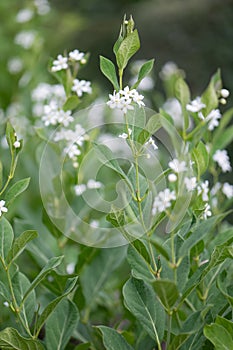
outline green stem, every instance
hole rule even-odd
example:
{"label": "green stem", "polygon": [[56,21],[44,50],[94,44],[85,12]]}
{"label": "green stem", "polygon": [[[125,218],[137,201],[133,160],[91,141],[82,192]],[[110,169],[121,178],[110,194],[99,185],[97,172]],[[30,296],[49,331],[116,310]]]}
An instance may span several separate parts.
{"label": "green stem", "polygon": [[168,316],[168,327],[167,338],[166,345],[166,349],[168,349],[170,342],[171,332],[172,316],[170,313]]}
{"label": "green stem", "polygon": [[204,121],[200,122],[196,128],[191,132],[187,135],[183,135],[185,141],[189,140],[203,127],[206,123],[205,119]]}
{"label": "green stem", "polygon": [[174,234],[174,232],[172,232],[171,235],[171,250],[172,258],[172,262],[174,273],[174,281],[176,284],[177,280],[177,270],[176,259],[175,250],[174,237],[175,239]]}
{"label": "green stem", "polygon": [[120,89],[124,88],[123,87],[123,69],[119,69],[119,81]]}
{"label": "green stem", "polygon": [[0,197],[3,194],[8,186],[14,175],[15,169],[16,167],[14,155],[12,153],[11,162],[10,171],[8,177],[8,178],[5,184],[1,190],[0,193]]}

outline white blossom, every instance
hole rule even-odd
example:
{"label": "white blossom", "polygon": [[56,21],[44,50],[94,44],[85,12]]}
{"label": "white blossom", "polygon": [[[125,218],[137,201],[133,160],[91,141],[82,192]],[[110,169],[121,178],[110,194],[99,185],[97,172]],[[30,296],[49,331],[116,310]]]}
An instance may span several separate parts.
{"label": "white blossom", "polygon": [[67,264],[66,269],[67,274],[73,274],[75,270],[75,263],[71,262],[72,263]]}
{"label": "white blossom", "polygon": [[221,118],[221,114],[219,110],[220,109],[216,109],[212,110],[208,115],[207,114],[206,121],[209,122],[208,126],[208,130],[212,131],[213,129],[219,125],[219,121]]}
{"label": "white blossom", "polygon": [[77,144],[71,144],[73,145],[68,145],[68,146],[64,148],[64,153],[67,154],[70,159],[73,159],[80,155],[81,153],[80,149],[79,149]]}
{"label": "white blossom", "polygon": [[170,191],[168,188],[163,191],[159,192],[157,196],[155,198],[153,204],[152,211],[152,215],[154,215],[157,213],[161,213],[171,206],[171,202],[174,200],[176,200],[176,196],[174,191]]}
{"label": "white blossom", "polygon": [[114,91],[113,94],[109,94],[109,101],[107,101],[107,105],[112,109],[120,109],[125,113],[129,110],[133,110],[134,108],[132,104],[132,102],[136,102],[139,107],[145,106],[144,101],[143,103],[144,96],[139,94],[136,89],[132,89],[132,90],[127,86],[123,89],[122,89],[118,92]]}
{"label": "white blossom", "polygon": [[145,144],[146,145],[151,145],[155,151],[156,150],[158,149],[158,148],[156,144],[155,143],[154,139],[151,137],[149,139]]}
{"label": "white blossom", "polygon": [[75,193],[77,196],[81,196],[86,190],[86,186],[85,184],[81,184],[79,185],[75,185],[74,188]]}
{"label": "white blossom", "polygon": [[2,215],[2,213],[5,213],[9,210],[5,207],[5,203],[7,203],[3,200],[0,200],[0,218]]}
{"label": "white blossom", "polygon": [[166,63],[165,64],[162,68],[160,74],[161,79],[166,80],[170,79],[170,77],[178,72],[178,67],[175,62],[170,61]]}
{"label": "white blossom", "polygon": [[69,53],[69,57],[71,60],[79,62],[82,61],[85,55],[84,53],[79,51],[79,50],[76,49],[70,52]]}
{"label": "white blossom", "polygon": [[16,18],[16,22],[20,23],[24,23],[30,21],[32,18],[34,14],[32,10],[28,8],[26,8],[21,10],[17,13]]}
{"label": "white blossom", "polygon": [[223,184],[222,191],[225,196],[229,199],[233,198],[233,185],[231,185],[227,182]]}
{"label": "white blossom", "polygon": [[212,196],[215,196],[217,194],[221,187],[222,186],[220,182],[216,182],[216,183],[212,188],[210,192]]}
{"label": "white blossom", "polygon": [[127,113],[128,110],[133,110],[134,108],[131,104],[132,100],[130,99],[126,99],[122,97],[121,100],[121,111],[122,109],[123,113]]}
{"label": "white blossom", "polygon": [[203,202],[204,201],[208,201],[209,197],[208,198],[209,188],[209,182],[207,179],[206,181],[202,183],[197,187],[198,193],[199,196],[201,193],[202,197]]}
{"label": "white blossom", "polygon": [[186,162],[184,161],[179,161],[178,159],[174,159],[168,163],[168,166],[176,173],[178,173],[183,172],[187,170]]}
{"label": "white blossom", "polygon": [[51,67],[51,71],[54,72],[60,71],[68,68],[68,58],[63,56],[59,54],[57,57],[57,59],[53,61],[53,66]]}
{"label": "white blossom", "polygon": [[102,187],[102,183],[98,181],[96,181],[93,179],[89,179],[87,183],[87,188],[90,189],[98,189]]}
{"label": "white blossom", "polygon": [[36,34],[36,32],[31,30],[26,31],[26,30],[18,33],[15,37],[14,41],[17,45],[21,46],[25,49],[27,49],[31,48],[35,40]]}
{"label": "white blossom", "polygon": [[172,183],[177,181],[177,175],[173,173],[172,173],[168,175],[168,181],[171,182],[172,182]]}
{"label": "white blossom", "polygon": [[195,112],[199,112],[204,108],[207,106],[201,101],[201,97],[197,96],[199,97],[195,97],[197,98],[193,100],[188,104],[186,106],[187,111],[195,113]]}
{"label": "white blossom", "polygon": [[232,170],[230,163],[229,157],[226,150],[217,150],[213,156],[213,160],[219,165],[224,173]]}
{"label": "white blossom", "polygon": [[92,93],[91,82],[89,81],[74,79],[73,83],[72,90],[73,91],[80,97],[85,93],[91,94]]}
{"label": "white blossom", "polygon": [[46,15],[50,10],[50,5],[48,1],[49,0],[34,0],[34,3],[37,8],[37,11],[39,15]]}
{"label": "white blossom", "polygon": [[21,58],[17,57],[14,57],[10,59],[7,64],[8,70],[11,74],[16,74],[20,72],[23,68],[23,60],[22,62]]}
{"label": "white blossom", "polygon": [[212,213],[210,209],[210,205],[207,203],[206,202],[203,213],[202,214],[202,218],[206,220],[209,216],[212,216]]}
{"label": "white blossom", "polygon": [[93,220],[90,222],[90,226],[93,228],[98,228],[99,226],[99,221],[95,220]]}
{"label": "white blossom", "polygon": [[69,110],[66,111],[60,110],[58,112],[57,118],[58,122],[65,126],[66,127],[68,127],[69,124],[74,121],[74,119],[71,115],[71,111]]}
{"label": "white blossom", "polygon": [[20,148],[21,144],[20,145],[20,141],[16,140],[13,145],[16,149],[19,148]]}
{"label": "white blossom", "polygon": [[8,308],[10,306],[8,302],[6,301],[2,303],[4,304],[3,305]]}
{"label": "white blossom", "polygon": [[197,178],[195,177],[190,177],[192,178],[185,177],[184,180],[185,185],[188,192],[193,191],[197,186]]}
{"label": "white blossom", "polygon": [[170,98],[164,103],[163,108],[172,118],[174,122],[175,126],[179,127],[179,128],[183,126],[183,121],[182,110],[180,102],[175,98]]}

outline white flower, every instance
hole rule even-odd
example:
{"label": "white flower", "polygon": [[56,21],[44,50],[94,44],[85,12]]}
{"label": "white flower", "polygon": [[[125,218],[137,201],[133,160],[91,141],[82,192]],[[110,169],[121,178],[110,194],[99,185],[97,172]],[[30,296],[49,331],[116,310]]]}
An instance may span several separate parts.
{"label": "white flower", "polygon": [[98,181],[96,181],[92,179],[91,179],[89,180],[88,180],[87,184],[87,188],[92,189],[98,189],[102,187],[102,183]]}
{"label": "white flower", "polygon": [[212,196],[215,196],[217,194],[221,187],[221,183],[220,182],[216,182],[216,183],[212,188],[210,192]]}
{"label": "white flower", "polygon": [[91,82],[89,81],[74,79],[73,84],[72,91],[73,91],[80,97],[85,93],[91,94],[92,93]]}
{"label": "white flower", "polygon": [[171,201],[176,200],[176,196],[174,191],[171,192],[168,188],[158,193],[157,198],[156,196],[153,203],[152,214],[153,215],[154,215],[158,212],[161,213],[166,210],[166,208],[170,207],[171,205]]}
{"label": "white flower", "polygon": [[130,90],[129,86],[126,86],[124,89],[119,91],[119,93],[121,96],[121,97],[123,96],[126,100],[131,99],[132,99],[133,95],[134,95],[134,91],[136,91],[135,89],[131,90]]}
{"label": "white flower", "polygon": [[168,181],[171,182],[172,182],[172,183],[177,181],[177,175],[173,173],[172,173],[168,175]]}
{"label": "white flower", "polygon": [[219,110],[220,109],[215,109],[213,110],[207,115],[206,120],[208,123],[209,121],[208,130],[212,131],[213,129],[219,125],[219,119],[221,119],[221,114]]}
{"label": "white flower", "polygon": [[76,158],[79,154],[80,156],[81,152],[79,148],[78,149],[78,145],[74,144],[70,145],[68,145],[68,146],[64,148],[64,153],[67,154],[70,159],[73,159]]}
{"label": "white flower", "polygon": [[161,79],[166,80],[168,80],[170,77],[178,72],[178,67],[175,62],[170,61],[166,63],[162,68],[160,74]]}
{"label": "white flower", "polygon": [[172,118],[174,122],[175,126],[179,127],[179,128],[183,126],[183,121],[182,110],[180,102],[175,98],[169,98],[165,103],[163,106],[163,108]]}
{"label": "white flower", "polygon": [[90,222],[90,226],[93,228],[98,228],[99,226],[99,221],[95,220],[93,220]]}
{"label": "white flower", "polygon": [[206,181],[197,187],[198,193],[198,195],[202,194],[202,200],[204,201],[208,201],[209,197],[208,198],[209,188],[209,183],[207,179]]}
{"label": "white flower", "polygon": [[123,113],[127,113],[127,110],[133,110],[134,108],[131,104],[132,100],[130,99],[126,99],[122,97],[121,100],[121,111],[122,109]]}
{"label": "white flower", "polygon": [[72,122],[74,121],[74,119],[71,115],[71,111],[69,110],[65,112],[66,111],[61,110],[57,112],[59,113],[58,114],[57,118],[58,122],[62,124],[66,127]]}
{"label": "white flower", "polygon": [[106,104],[112,109],[120,109],[125,113],[127,113],[127,110],[133,110],[134,108],[132,104],[132,102],[133,102],[137,103],[139,107],[144,106],[145,106],[144,102],[142,101],[144,97],[144,96],[139,94],[135,89],[129,90],[131,89],[127,85],[122,91],[121,89],[118,93],[115,90],[113,94],[109,94],[109,100]]}
{"label": "white flower", "polygon": [[23,68],[23,61],[18,57],[14,57],[10,59],[7,64],[8,70],[11,74],[16,74],[20,72]]}
{"label": "white flower", "polygon": [[75,193],[77,196],[81,196],[86,190],[86,186],[85,184],[81,184],[79,185],[75,185],[74,188]]}
{"label": "white flower", "polygon": [[192,191],[196,188],[197,184],[197,178],[195,177],[189,178],[185,177],[184,181],[186,188],[188,192]]}
{"label": "white flower", "polygon": [[0,218],[3,212],[4,213],[8,211],[8,210],[5,206],[5,201],[4,200],[0,200]]}
{"label": "white flower", "polygon": [[187,111],[194,112],[192,113],[199,112],[204,108],[207,106],[201,101],[201,97],[198,96],[197,98],[192,101],[191,102],[191,103],[186,105],[186,106]]}
{"label": "white flower", "polygon": [[72,262],[70,263],[66,266],[66,270],[67,274],[73,274],[75,270],[75,263]]}
{"label": "white flower", "polygon": [[208,217],[212,215],[212,213],[210,209],[210,205],[207,203],[206,202],[204,210],[202,214],[202,218],[206,220]]}
{"label": "white flower", "polygon": [[226,183],[223,184],[222,191],[225,196],[229,199],[231,199],[233,196],[233,185],[230,185],[230,184],[226,182]]}
{"label": "white flower", "polygon": [[187,170],[187,167],[185,161],[180,161],[177,159],[175,159],[171,161],[168,164],[168,166],[176,173],[178,173],[183,172]]}
{"label": "white flower", "polygon": [[76,49],[70,52],[69,53],[69,57],[72,61],[73,60],[78,62],[83,60],[81,59],[83,59],[85,55],[84,53],[79,51],[79,50]]}
{"label": "white flower", "polygon": [[50,10],[50,6],[47,0],[34,0],[34,3],[37,8],[37,11],[39,15],[46,15]]}
{"label": "white flower", "polygon": [[128,134],[126,133],[121,133],[123,134],[119,134],[119,138],[126,139],[128,138]]}
{"label": "white flower", "polygon": [[112,109],[118,108],[121,109],[122,107],[121,101],[121,97],[119,92],[114,91],[113,94],[109,94],[109,99],[110,99],[107,103],[108,106]]}
{"label": "white flower", "polygon": [[221,168],[224,173],[227,172],[231,171],[232,169],[230,164],[229,157],[226,150],[217,150],[213,156],[213,160],[218,163],[218,164]]}
{"label": "white flower", "polygon": [[154,139],[151,137],[149,139],[145,144],[146,145],[151,145],[155,151],[156,150],[158,149],[158,148],[156,144],[155,143]]}
{"label": "white flower", "polygon": [[19,141],[18,140],[14,142],[13,146],[16,148],[20,148],[20,144],[21,145]]}
{"label": "white flower", "polygon": [[51,67],[51,71],[54,72],[61,71],[59,70],[67,69],[68,67],[68,58],[63,56],[59,54],[57,57],[57,59],[53,61],[53,66]]}
{"label": "white flower", "polygon": [[14,42],[18,45],[22,46],[24,49],[28,49],[32,47],[33,44],[35,39],[36,33],[35,31],[26,31],[26,30],[18,33],[15,37]]}
{"label": "white flower", "polygon": [[16,20],[16,22],[20,23],[24,23],[30,21],[32,19],[33,15],[33,11],[30,9],[26,8],[21,10],[17,13]]}
{"label": "white flower", "polygon": [[6,301],[4,303],[3,301],[3,305],[6,307],[9,307],[10,306],[8,302]]}
{"label": "white flower", "polygon": [[225,89],[221,89],[220,93],[223,98],[225,98],[229,97],[230,93],[229,90]]}

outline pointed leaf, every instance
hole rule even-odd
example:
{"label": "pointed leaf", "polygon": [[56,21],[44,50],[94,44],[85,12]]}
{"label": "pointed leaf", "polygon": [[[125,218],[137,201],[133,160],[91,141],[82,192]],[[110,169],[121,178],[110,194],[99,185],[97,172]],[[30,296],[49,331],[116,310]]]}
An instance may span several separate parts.
{"label": "pointed leaf", "polygon": [[12,263],[22,252],[25,248],[28,242],[29,242],[34,239],[38,236],[37,232],[32,230],[30,230],[23,232],[13,243],[13,244],[7,256],[7,260],[6,258],[8,264]]}
{"label": "pointed leaf", "polygon": [[108,59],[102,56],[100,56],[100,68],[102,72],[109,80],[112,84],[115,90],[119,90],[119,86],[117,77],[116,72],[116,70],[114,64]]}
{"label": "pointed leaf", "polygon": [[163,309],[156,297],[152,287],[141,280],[130,278],[126,283],[123,288],[123,292],[124,300],[125,305],[129,310],[137,319],[141,324],[145,331],[155,340],[160,339],[163,337],[165,318],[165,314]]}
{"label": "pointed leaf", "polygon": [[3,216],[0,220],[0,256],[4,262],[6,258],[6,257],[8,253],[11,248],[14,236],[13,230],[9,222]]}
{"label": "pointed leaf", "polygon": [[146,249],[142,242],[140,242],[141,246],[141,247],[137,246],[137,247],[134,246],[134,242],[132,245],[129,245],[127,255],[127,259],[132,271],[131,272],[133,276],[133,277],[144,280],[150,282],[154,280],[155,280],[155,276],[153,275],[151,267],[148,258],[148,252],[145,256],[145,254],[142,250],[142,249]]}
{"label": "pointed leaf", "polygon": [[222,325],[216,324],[212,323],[214,324],[208,325],[207,324],[204,328],[204,333],[205,337],[209,339],[214,345],[216,350],[226,350],[233,349],[233,341],[232,336]]}
{"label": "pointed leaf", "polygon": [[145,77],[150,73],[153,68],[154,63],[154,59],[152,59],[144,63],[141,67],[139,72],[137,82],[132,86],[134,87],[131,87],[136,89],[140,83],[144,78]]}
{"label": "pointed leaf", "polygon": [[79,96],[73,95],[69,97],[64,104],[62,108],[65,111],[71,110],[71,111],[75,109],[78,105],[80,102],[79,98],[77,97]]}
{"label": "pointed leaf", "polygon": [[199,178],[206,170],[208,166],[209,162],[209,154],[206,148],[206,147],[202,141],[200,141],[197,146],[193,151],[192,153],[197,167],[198,175]]}
{"label": "pointed leaf", "polygon": [[69,341],[69,340],[72,335],[73,331],[77,326],[79,319],[79,313],[77,308],[74,303],[67,299],[63,299],[56,308],[48,319],[46,323],[45,330],[46,335],[45,339],[46,349],[49,350],[64,350]]}
{"label": "pointed leaf", "polygon": [[155,291],[161,302],[167,310],[171,310],[171,309],[174,305],[179,297],[179,292],[175,283],[169,280],[158,280],[154,282],[153,283],[153,287]]}
{"label": "pointed leaf", "polygon": [[103,343],[106,349],[107,350],[117,350],[115,349],[124,350],[133,350],[133,349],[130,344],[128,344],[124,337],[114,329],[104,326],[99,326],[96,328],[100,329],[101,332],[103,336]]}
{"label": "pointed leaf", "polygon": [[119,68],[119,69],[123,69],[126,67],[129,60],[139,49],[140,47],[140,42],[137,30],[135,29],[133,32],[128,35],[127,36],[121,43],[116,53],[117,64]]}
{"label": "pointed leaf", "polygon": [[77,283],[78,277],[73,277],[75,278],[71,278],[67,281],[67,285],[65,289],[65,290],[62,295],[58,297],[48,304],[41,314],[38,319],[37,326],[37,333],[38,335],[42,327],[48,318],[52,313],[58,304],[69,294],[70,294],[75,287]]}
{"label": "pointed leaf", "polygon": [[12,328],[5,328],[4,330],[0,332],[0,346],[2,350],[4,349],[11,350],[44,350],[43,346],[39,341],[27,338],[21,336],[16,329]]}
{"label": "pointed leaf", "polygon": [[14,184],[10,188],[7,192],[5,198],[7,205],[12,202],[15,198],[26,190],[29,184],[30,180],[30,178],[26,178],[21,180],[20,180]]}
{"label": "pointed leaf", "polygon": [[183,78],[179,78],[176,83],[175,86],[175,95],[181,105],[184,118],[184,127],[186,131],[189,126],[189,115],[187,111],[186,106],[189,103],[190,99],[190,92],[189,88],[187,84],[184,80]]}
{"label": "pointed leaf", "polygon": [[15,131],[13,127],[10,122],[7,122],[6,129],[6,136],[7,142],[11,151],[12,154],[15,150],[14,145],[15,140],[16,142]]}

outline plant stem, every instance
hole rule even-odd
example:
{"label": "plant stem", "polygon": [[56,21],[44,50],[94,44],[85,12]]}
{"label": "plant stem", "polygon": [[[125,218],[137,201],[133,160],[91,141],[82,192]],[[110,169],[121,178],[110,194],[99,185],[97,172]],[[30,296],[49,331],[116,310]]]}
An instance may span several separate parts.
{"label": "plant stem", "polygon": [[16,167],[14,155],[12,153],[11,161],[10,170],[7,180],[5,184],[1,190],[0,192],[0,196],[4,193],[10,182],[14,175],[14,172]]}
{"label": "plant stem", "polygon": [[119,69],[119,81],[120,89],[122,89],[123,85],[123,69]]}
{"label": "plant stem", "polygon": [[167,338],[166,345],[166,349],[168,349],[170,343],[171,331],[172,316],[170,313],[168,316],[168,327]]}
{"label": "plant stem", "polygon": [[171,250],[172,258],[172,262],[174,273],[174,281],[176,284],[177,280],[177,272],[176,259],[175,250],[174,237],[175,239],[174,235],[174,231],[172,231],[171,236]]}

